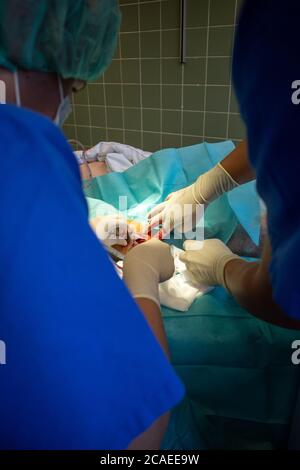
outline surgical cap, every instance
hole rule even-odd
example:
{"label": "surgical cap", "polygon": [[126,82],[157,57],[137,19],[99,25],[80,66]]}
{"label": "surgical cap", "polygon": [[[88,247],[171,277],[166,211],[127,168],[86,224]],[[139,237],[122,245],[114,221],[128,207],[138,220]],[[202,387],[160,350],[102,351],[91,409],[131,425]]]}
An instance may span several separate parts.
{"label": "surgical cap", "polygon": [[13,71],[17,69],[35,70],[45,72],[56,72],[64,78],[71,78],[83,80],[92,80],[98,77],[109,64],[114,54],[120,22],[120,13],[117,0],[0,0],[0,66]]}

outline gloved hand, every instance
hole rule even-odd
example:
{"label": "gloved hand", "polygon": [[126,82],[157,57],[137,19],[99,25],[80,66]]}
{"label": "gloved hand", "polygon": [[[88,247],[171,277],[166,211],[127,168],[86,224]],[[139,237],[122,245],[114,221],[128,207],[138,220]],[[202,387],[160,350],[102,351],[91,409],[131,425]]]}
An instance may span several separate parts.
{"label": "gloved hand", "polygon": [[131,227],[128,224],[126,219],[120,215],[114,214],[110,216],[100,216],[95,218],[90,221],[90,223],[97,236],[104,244],[108,246],[117,245],[126,246],[130,242],[133,231]]}
{"label": "gloved hand", "polygon": [[180,260],[186,264],[187,269],[192,275],[196,281],[205,285],[221,285],[227,289],[224,271],[226,264],[230,261],[236,259],[240,259],[240,257],[236,255],[221,241],[217,239],[207,239],[202,242],[191,240],[185,241],[184,245],[185,253],[180,255]]}
{"label": "gloved hand", "polygon": [[123,266],[123,279],[134,298],[147,298],[152,300],[160,307],[159,296],[159,283],[167,280],[174,274],[174,260],[169,245],[156,239],[153,239],[135,247],[129,251],[125,258]]}
{"label": "gloved hand", "polygon": [[183,232],[183,222],[187,223],[187,230],[191,230],[187,218],[184,222],[183,214],[185,205],[189,205],[192,210],[188,215],[191,222],[191,218],[194,226],[197,221],[196,213],[198,204],[208,204],[220,196],[224,193],[229,191],[238,185],[228,173],[227,173],[220,163],[212,169],[200,176],[194,184],[170,194],[165,201],[157,206],[148,214],[149,224],[149,231],[162,223],[162,229],[159,234],[159,238],[169,234],[174,228]]}
{"label": "gloved hand", "polygon": [[196,199],[195,188],[194,184],[172,193],[168,196],[164,202],[158,205],[148,214],[149,226],[149,231],[162,223],[162,227],[157,237],[161,239],[168,235],[174,228],[179,232],[183,232],[190,231],[196,224],[198,220],[203,214],[200,205],[204,203],[203,199]]}

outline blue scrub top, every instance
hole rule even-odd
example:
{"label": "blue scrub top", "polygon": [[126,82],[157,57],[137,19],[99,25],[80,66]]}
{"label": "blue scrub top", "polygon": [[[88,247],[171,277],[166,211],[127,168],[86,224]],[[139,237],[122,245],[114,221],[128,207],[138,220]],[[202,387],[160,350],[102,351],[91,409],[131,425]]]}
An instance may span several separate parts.
{"label": "blue scrub top", "polygon": [[72,152],[60,131],[48,119],[31,112],[10,106],[0,105],[0,153],[1,157],[0,178],[0,339],[6,343],[6,365],[0,365],[0,449],[125,449],[132,439],[150,426],[153,421],[176,404],[183,397],[183,387],[166,358],[141,313],[122,282],[118,277],[110,260],[89,226],[87,206],[83,195],[78,167]]}
{"label": "blue scrub top", "polygon": [[275,300],[287,315],[300,320],[300,153],[299,149],[300,123],[300,105],[293,104],[292,95],[296,90],[291,88],[293,81],[300,79],[299,36],[300,0],[289,0],[285,2],[274,0],[246,0],[242,11],[236,37],[233,64],[233,76],[241,113],[247,126],[250,160],[257,173],[257,189],[268,209],[268,228],[272,249],[272,259],[270,269],[270,274]]}

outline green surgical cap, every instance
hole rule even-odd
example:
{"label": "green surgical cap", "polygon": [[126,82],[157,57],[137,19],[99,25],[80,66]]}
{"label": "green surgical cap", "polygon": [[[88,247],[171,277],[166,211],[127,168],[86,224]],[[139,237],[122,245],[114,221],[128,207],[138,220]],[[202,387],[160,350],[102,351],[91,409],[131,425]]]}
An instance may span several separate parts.
{"label": "green surgical cap", "polygon": [[72,78],[86,81],[95,79],[104,71],[111,61],[116,45],[120,22],[120,13],[117,0],[0,0],[0,66],[12,71],[19,69],[34,70],[44,72],[55,72],[64,78]]}

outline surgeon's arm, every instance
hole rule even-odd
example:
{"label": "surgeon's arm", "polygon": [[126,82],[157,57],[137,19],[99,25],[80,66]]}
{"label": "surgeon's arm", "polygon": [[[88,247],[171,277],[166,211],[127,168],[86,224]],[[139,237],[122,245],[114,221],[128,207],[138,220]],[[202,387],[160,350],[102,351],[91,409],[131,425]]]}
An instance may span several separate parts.
{"label": "surgeon's arm", "polygon": [[193,240],[189,240],[184,243],[185,252],[180,255],[180,259],[185,263],[192,276],[200,283],[206,285],[221,285],[229,291],[241,306],[257,317],[265,321],[285,328],[300,329],[300,322],[287,317],[281,310],[273,299],[272,289],[269,276],[269,267],[271,259],[271,249],[268,237],[264,243],[262,257],[260,262],[248,262],[233,253],[222,241],[215,239],[210,239],[204,240],[199,249],[199,242]]}
{"label": "surgeon's arm", "polygon": [[246,183],[255,179],[255,173],[253,169],[250,164],[248,157],[248,145],[245,139],[241,144],[236,147],[232,152],[221,161],[221,165],[226,172],[231,176],[236,183],[241,184]]}
{"label": "surgeon's arm", "polygon": [[272,293],[272,289],[270,281],[268,268],[271,260],[271,245],[267,236],[263,248],[262,258],[260,263],[256,262],[248,262],[239,258],[233,259],[226,264],[224,270],[224,277],[227,288],[236,299],[241,306],[257,317],[268,322],[282,327],[294,329],[300,329],[300,322],[287,317],[274,301]]}
{"label": "surgeon's arm", "polygon": [[208,204],[224,194],[230,191],[239,185],[250,181],[255,178],[255,174],[249,162],[248,153],[247,142],[244,141],[219,163],[210,170],[199,176],[195,183],[187,187],[169,194],[166,200],[152,209],[148,215],[150,231],[159,225],[163,226],[156,236],[163,239],[173,228],[181,226],[183,219],[181,211],[174,212],[174,206],[180,207],[184,210],[185,205],[190,205],[195,212],[199,204]]}
{"label": "surgeon's arm", "polygon": [[[168,346],[163,324],[159,303],[159,294],[158,287],[159,283],[170,278],[174,271],[174,263],[173,258],[170,252],[170,247],[164,243],[157,240],[152,240],[132,249],[126,256],[124,263],[123,279],[140,308],[145,318],[166,355],[169,356]],[[129,447],[130,450],[158,450],[167,427],[169,416],[168,412],[155,421],[152,426],[134,440]]]}

